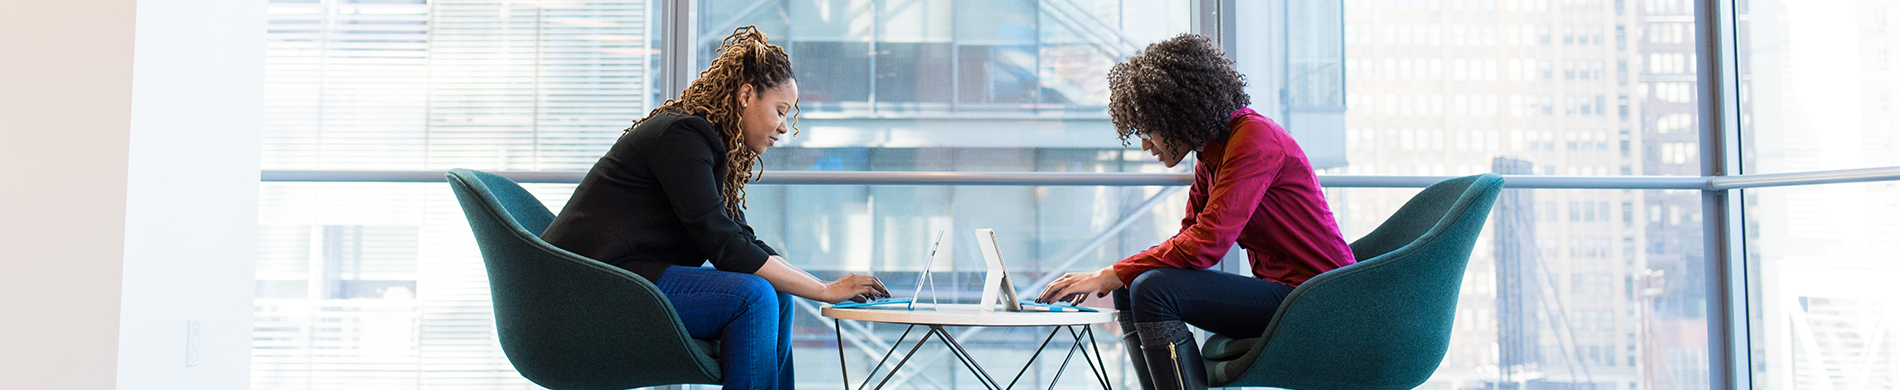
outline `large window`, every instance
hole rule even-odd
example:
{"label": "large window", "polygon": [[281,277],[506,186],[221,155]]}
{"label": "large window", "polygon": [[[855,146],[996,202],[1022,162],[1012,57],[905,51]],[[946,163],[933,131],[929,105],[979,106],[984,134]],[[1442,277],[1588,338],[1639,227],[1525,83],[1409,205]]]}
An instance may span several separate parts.
{"label": "large window", "polygon": [[[1153,42],[1184,33],[1216,33],[1247,78],[1254,109],[1288,127],[1323,175],[1451,176],[1489,172],[1616,181],[1642,176],[1685,178],[1704,174],[1703,52],[1694,0],[1343,0],[1338,2],[1137,0],[698,0],[677,13],[685,29],[661,29],[661,1],[558,2],[497,0],[272,0],[270,8],[263,162],[266,170],[398,170],[585,171],[628,125],[673,92],[652,87],[671,76],[662,54],[682,54],[696,73],[735,26],[756,25],[791,53],[801,88],[800,134],[764,155],[766,177],[784,171],[1172,172],[1116,139],[1106,111],[1108,67]],[[1706,389],[1722,358],[1710,355],[1711,301],[1709,239],[1701,190],[1621,189],[1510,189],[1503,193],[1467,268],[1450,350],[1427,389]],[[497,343],[483,267],[458,205],[442,183],[269,183],[262,185],[253,386],[272,389],[531,388],[510,366]],[[906,293],[922,267],[928,240],[940,230],[949,233],[934,269],[941,300],[975,301],[982,268],[967,232],[995,227],[1020,289],[1032,289],[1063,272],[1100,268],[1174,234],[1186,199],[1180,187],[807,185],[748,186],[748,216],[764,240],[821,277],[870,272]],[[1889,387],[1896,382],[1895,303],[1879,240],[1894,233],[1891,183],[1743,190],[1745,252],[1753,380],[1759,388]],[[1897,166],[1893,20],[1900,6],[1886,0],[1823,4],[1772,0],[1736,0],[1736,106],[1744,174]],[[794,332],[799,387],[840,387],[833,325],[803,300]],[[1325,193],[1348,241],[1382,223],[1418,189],[1328,188]],[[979,360],[1022,361],[1042,335],[1030,330],[952,329]],[[945,354],[925,351],[894,387],[944,390],[976,386]],[[857,379],[902,327],[845,325],[846,361]],[[1113,382],[1133,387],[1115,337],[1101,337]],[[533,184],[528,188],[557,211],[575,185]],[[1093,383],[1072,369],[1056,387],[1085,388]],[[1195,17],[1220,2],[1231,24]],[[1046,384],[1059,362],[1049,361],[1027,377]],[[1219,269],[1246,273],[1237,249]],[[691,47],[690,53],[660,53],[661,47]]]}
{"label": "large window", "polygon": [[[490,0],[273,0],[269,6],[262,166],[268,170],[417,170],[462,167],[487,170],[585,170],[604,153],[629,121],[645,113],[650,103],[650,6],[647,1],[545,2]],[[258,389],[519,388],[528,384],[509,366],[496,341],[486,282],[470,233],[445,185],[435,184],[377,183],[369,184],[264,183],[261,195],[252,385]],[[535,187],[557,209],[573,185]]]}
{"label": "large window", "polygon": [[[1700,175],[1693,8],[1687,1],[1346,0],[1343,25],[1346,69],[1345,165],[1329,172],[1389,175],[1465,175],[1479,173],[1582,176]],[[1679,389],[1707,388],[1707,342],[1699,331],[1707,325],[1700,193],[1695,191],[1573,190],[1510,190],[1502,196],[1481,247],[1470,264],[1464,289],[1452,351],[1432,381],[1454,388],[1554,388]],[[1406,199],[1410,191],[1347,190],[1333,196],[1349,240],[1365,233]]]}
{"label": "large window", "polygon": [[[1745,190],[1746,264],[1749,272],[1751,349],[1755,386],[1762,389],[1891,388],[1900,384],[1900,291],[1894,288],[1900,269],[1892,259],[1896,249],[1891,237],[1900,232],[1893,200],[1900,191],[1892,182]],[[1738,0],[1737,54],[1740,79],[1738,108],[1744,152],[1741,156],[1746,174],[1900,166],[1900,73],[1900,1],[1820,2]]]}

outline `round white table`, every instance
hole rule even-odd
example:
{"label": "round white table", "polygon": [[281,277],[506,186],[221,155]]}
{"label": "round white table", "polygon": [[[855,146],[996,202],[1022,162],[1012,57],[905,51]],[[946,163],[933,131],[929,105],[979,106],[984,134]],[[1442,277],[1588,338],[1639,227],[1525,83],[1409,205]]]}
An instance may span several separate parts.
{"label": "round white table", "polygon": [[[1115,310],[1102,308],[1097,312],[1030,312],[984,311],[974,304],[920,304],[913,311],[900,304],[839,309],[829,306],[822,307],[821,315],[834,319],[834,330],[837,334],[841,368],[846,390],[851,390],[846,369],[841,320],[849,320],[909,325],[857,389],[864,389],[917,326],[925,326],[928,330],[882,379],[874,389],[881,389],[932,336],[937,337],[979,380],[987,389],[1000,390],[1012,388],[1031,367],[1036,359],[1055,336],[1065,330],[1069,331],[1074,342],[1050,385],[1054,385],[1069,362],[1079,350],[1099,383],[1106,390],[1113,389],[1107,378],[1107,368],[1097,347],[1091,357],[1089,351],[1095,344],[1091,324],[1115,321]],[[1001,385],[984,370],[943,326],[1017,327],[1022,326],[1048,326],[1055,327],[1008,385]]]}

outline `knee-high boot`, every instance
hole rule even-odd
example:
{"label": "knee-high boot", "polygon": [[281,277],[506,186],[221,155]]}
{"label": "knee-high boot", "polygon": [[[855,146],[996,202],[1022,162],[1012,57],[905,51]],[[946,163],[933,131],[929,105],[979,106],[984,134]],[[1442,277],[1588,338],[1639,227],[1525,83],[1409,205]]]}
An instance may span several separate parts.
{"label": "knee-high boot", "polygon": [[1156,388],[1151,378],[1147,362],[1142,349],[1142,341],[1136,328],[1131,311],[1122,310],[1118,314],[1118,322],[1122,330],[1122,339],[1128,357],[1142,390],[1155,390]]}
{"label": "knee-high boot", "polygon": [[1142,351],[1149,368],[1149,373],[1155,389],[1176,390],[1203,390],[1207,388],[1206,373],[1202,359],[1192,335],[1182,321],[1138,322],[1136,327],[1142,342]]}

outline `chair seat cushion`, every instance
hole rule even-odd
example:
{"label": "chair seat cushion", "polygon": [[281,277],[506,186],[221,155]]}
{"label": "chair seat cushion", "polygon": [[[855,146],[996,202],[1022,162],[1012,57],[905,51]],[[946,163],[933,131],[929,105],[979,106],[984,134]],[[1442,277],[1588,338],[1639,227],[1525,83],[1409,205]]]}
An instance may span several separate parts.
{"label": "chair seat cushion", "polygon": [[1204,360],[1213,361],[1226,361],[1238,358],[1253,348],[1259,342],[1260,338],[1235,339],[1218,335],[1211,335],[1202,348],[1202,355]]}
{"label": "chair seat cushion", "polygon": [[1236,381],[1249,370],[1258,356],[1253,359],[1242,359],[1252,350],[1259,345],[1262,339],[1258,337],[1241,339],[1236,339],[1218,335],[1211,335],[1203,346],[1202,351],[1203,358],[1210,385],[1222,386]]}

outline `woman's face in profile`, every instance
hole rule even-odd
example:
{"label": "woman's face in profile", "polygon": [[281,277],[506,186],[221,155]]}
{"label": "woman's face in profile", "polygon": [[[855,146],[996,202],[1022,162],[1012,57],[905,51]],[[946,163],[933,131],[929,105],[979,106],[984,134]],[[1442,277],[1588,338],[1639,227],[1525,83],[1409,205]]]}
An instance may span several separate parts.
{"label": "woman's face in profile", "polygon": [[744,138],[743,144],[753,152],[761,154],[781,140],[779,139],[790,130],[787,118],[793,111],[798,98],[798,90],[796,80],[788,80],[784,83],[761,93],[751,93],[751,86],[747,85],[741,87],[742,115],[740,126]]}
{"label": "woman's face in profile", "polygon": [[1163,163],[1165,167],[1172,168],[1180,163],[1191,149],[1184,146],[1169,147],[1166,145],[1174,145],[1164,141],[1156,135],[1152,135],[1142,134],[1141,148],[1157,158],[1157,160]]}

